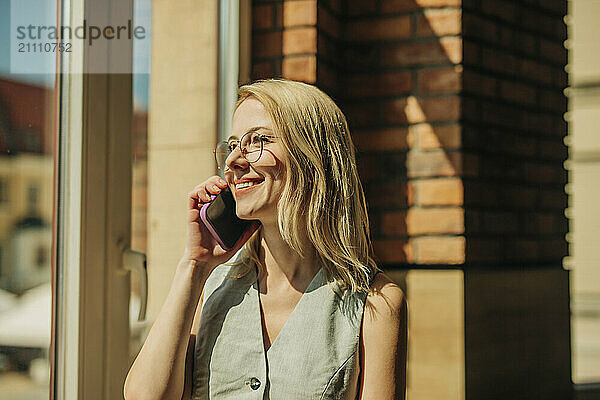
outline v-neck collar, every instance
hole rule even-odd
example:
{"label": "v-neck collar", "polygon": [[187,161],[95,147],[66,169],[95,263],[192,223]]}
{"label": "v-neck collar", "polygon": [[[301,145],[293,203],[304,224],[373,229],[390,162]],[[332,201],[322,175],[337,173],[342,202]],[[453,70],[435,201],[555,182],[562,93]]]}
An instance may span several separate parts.
{"label": "v-neck collar", "polygon": [[268,349],[265,350],[264,342],[264,335],[265,329],[262,322],[260,296],[258,281],[258,274],[256,268],[253,269],[254,273],[254,283],[252,284],[254,300],[258,306],[258,328],[260,329],[261,347],[266,355],[270,354],[273,347],[284,339],[279,339],[290,329],[289,327],[295,318],[293,317],[298,313],[297,311],[306,301],[307,298],[312,294],[310,293],[327,284],[322,266],[317,272],[309,284],[284,324],[278,334],[273,341]]}

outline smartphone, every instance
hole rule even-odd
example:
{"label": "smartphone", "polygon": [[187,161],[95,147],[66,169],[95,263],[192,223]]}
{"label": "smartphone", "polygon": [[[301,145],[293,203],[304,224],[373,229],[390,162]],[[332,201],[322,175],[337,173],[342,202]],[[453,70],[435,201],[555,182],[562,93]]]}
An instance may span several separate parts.
{"label": "smartphone", "polygon": [[249,229],[254,221],[248,220],[243,220],[237,217],[235,201],[229,187],[225,187],[218,195],[211,195],[212,201],[203,205],[200,210],[200,218],[207,228],[210,233],[224,250],[231,250],[247,229]]}

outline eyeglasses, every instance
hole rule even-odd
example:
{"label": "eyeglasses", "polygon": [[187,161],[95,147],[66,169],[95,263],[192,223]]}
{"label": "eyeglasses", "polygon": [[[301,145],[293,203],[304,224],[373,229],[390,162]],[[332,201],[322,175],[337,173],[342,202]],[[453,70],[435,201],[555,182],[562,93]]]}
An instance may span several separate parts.
{"label": "eyeglasses", "polygon": [[243,135],[240,140],[232,139],[228,141],[223,141],[218,143],[214,152],[217,166],[220,171],[224,171],[226,168],[226,160],[231,153],[237,148],[239,147],[241,154],[249,163],[253,163],[259,160],[263,152],[265,145],[272,142],[277,137],[265,134],[254,131],[250,131]]}

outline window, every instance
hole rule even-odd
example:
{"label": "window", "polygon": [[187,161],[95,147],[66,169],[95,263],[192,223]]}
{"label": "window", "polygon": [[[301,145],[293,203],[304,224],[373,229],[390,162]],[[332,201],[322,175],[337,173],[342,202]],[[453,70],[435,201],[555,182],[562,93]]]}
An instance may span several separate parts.
{"label": "window", "polygon": [[0,204],[4,204],[8,202],[9,197],[8,184],[7,179],[3,177],[1,178],[0,179]]}
{"label": "window", "polygon": [[34,183],[30,183],[27,188],[27,203],[30,208],[33,208],[37,206],[39,195],[39,188],[38,184]]}

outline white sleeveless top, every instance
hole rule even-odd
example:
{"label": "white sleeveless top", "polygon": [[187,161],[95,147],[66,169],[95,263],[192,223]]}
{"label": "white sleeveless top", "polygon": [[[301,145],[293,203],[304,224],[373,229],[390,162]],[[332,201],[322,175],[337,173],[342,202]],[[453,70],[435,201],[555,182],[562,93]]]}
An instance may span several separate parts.
{"label": "white sleeveless top", "polygon": [[315,276],[269,349],[265,352],[264,348],[259,295],[256,270],[241,278],[228,277],[233,267],[220,265],[211,273],[205,285],[203,306],[196,341],[193,372],[192,399],[233,399],[237,400],[252,399],[294,400],[321,399],[353,399],[357,397],[359,372],[358,349],[360,330],[366,295],[332,289],[327,283],[322,268]]}

